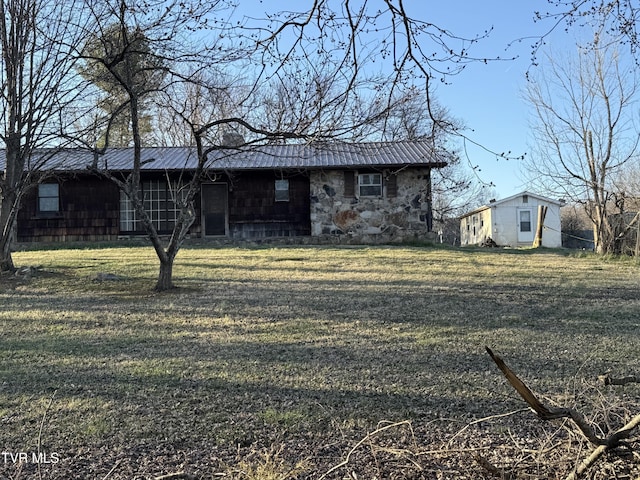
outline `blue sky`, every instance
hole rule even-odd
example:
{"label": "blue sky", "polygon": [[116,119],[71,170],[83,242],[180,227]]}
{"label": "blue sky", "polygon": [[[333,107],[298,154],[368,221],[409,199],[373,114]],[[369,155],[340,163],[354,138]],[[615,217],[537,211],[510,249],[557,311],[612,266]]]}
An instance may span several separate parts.
{"label": "blue sky", "polygon": [[[536,41],[532,37],[541,36],[551,25],[534,23],[534,10],[546,11],[549,3],[545,0],[484,0],[480,1],[458,0],[417,2],[409,0],[405,2],[412,15],[426,19],[461,36],[473,36],[493,27],[489,36],[476,46],[477,56],[499,56],[516,60],[470,64],[458,75],[451,78],[451,85],[441,85],[436,92],[436,96],[442,104],[448,108],[453,116],[461,119],[468,128],[467,135],[474,141],[498,153],[510,151],[513,156],[519,156],[529,152],[529,136],[530,110],[523,98],[523,91],[526,85],[526,72],[531,66],[531,45]],[[495,184],[497,198],[505,198],[526,188],[522,171],[522,161],[498,159],[494,155],[467,143],[467,152],[471,163],[478,166],[478,174],[481,180]],[[562,31],[553,35],[554,48],[571,48],[572,37]]]}
{"label": "blue sky", "polygon": [[[476,44],[470,54],[481,57],[515,58],[515,60],[468,64],[460,74],[449,78],[450,84],[437,86],[436,99],[449,110],[452,116],[461,120],[467,127],[466,134],[473,141],[495,152],[510,152],[515,157],[528,153],[530,110],[523,98],[523,91],[526,84],[525,72],[531,67],[531,47],[536,37],[546,32],[551,25],[534,22],[534,10],[548,11],[549,3],[545,0],[404,0],[404,7],[413,18],[430,22],[458,36],[472,38],[492,28],[489,37]],[[496,198],[503,198],[513,195],[526,188],[522,174],[522,161],[497,159],[495,155],[467,141],[466,150],[470,164],[477,167],[477,175],[484,183],[494,183]],[[301,10],[306,1],[291,7],[291,0],[240,0],[239,12],[260,19],[266,11],[271,13],[290,9]],[[553,37],[553,48],[571,49],[574,43],[570,35],[560,29]]]}

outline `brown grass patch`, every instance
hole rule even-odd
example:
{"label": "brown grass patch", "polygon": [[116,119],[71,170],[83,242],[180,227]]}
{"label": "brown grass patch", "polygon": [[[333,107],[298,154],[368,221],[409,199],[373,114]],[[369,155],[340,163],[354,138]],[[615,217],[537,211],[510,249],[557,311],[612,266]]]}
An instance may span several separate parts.
{"label": "brown grass patch", "polygon": [[[355,473],[360,478],[477,478],[488,475],[474,459],[479,454],[506,468],[519,461],[533,476],[551,474],[539,453],[552,446],[556,452],[569,440],[562,426],[543,425],[526,413],[473,424],[460,435],[455,433],[477,419],[518,410],[523,406],[483,351],[486,344],[494,348],[546,399],[580,406],[600,422],[599,407],[605,401],[632,409],[640,405],[637,386],[611,387],[594,401],[592,383],[603,372],[623,375],[638,371],[640,344],[638,269],[631,261],[572,256],[556,251],[482,251],[400,247],[352,248],[302,247],[272,248],[184,248],[175,266],[176,291],[164,295],[152,292],[157,266],[150,248],[26,251],[15,254],[17,264],[41,266],[41,273],[26,281],[0,279],[0,441],[7,452],[32,452],[37,448],[40,423],[53,392],[56,398],[47,413],[40,448],[58,454],[60,462],[40,466],[43,478],[102,478],[115,467],[109,479],[147,478],[182,469],[205,479],[219,472],[245,479],[263,467],[298,478],[317,478],[342,461],[354,445],[385,422],[410,422],[411,428],[391,429],[368,440],[331,479]],[[0,474],[11,479],[20,467],[22,478],[38,475],[35,463],[18,464],[0,461]],[[114,273],[119,281],[91,281],[98,272]],[[553,473],[572,468],[556,460]],[[547,446],[538,445],[539,438],[549,438]]]}

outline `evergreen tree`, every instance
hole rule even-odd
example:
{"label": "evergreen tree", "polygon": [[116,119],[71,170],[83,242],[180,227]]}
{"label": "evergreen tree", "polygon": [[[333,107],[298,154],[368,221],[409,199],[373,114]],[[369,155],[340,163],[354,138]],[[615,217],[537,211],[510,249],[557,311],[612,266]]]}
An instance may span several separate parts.
{"label": "evergreen tree", "polygon": [[97,147],[113,146],[118,147],[130,146],[132,137],[131,128],[131,116],[128,104],[132,95],[139,99],[139,122],[142,135],[146,137],[150,136],[152,128],[152,118],[149,112],[149,98],[160,88],[164,75],[164,61],[151,51],[150,44],[144,33],[137,29],[123,28],[119,25],[114,24],[88,39],[82,51],[83,63],[78,72],[102,91],[97,106],[104,114],[103,130],[98,134]]}

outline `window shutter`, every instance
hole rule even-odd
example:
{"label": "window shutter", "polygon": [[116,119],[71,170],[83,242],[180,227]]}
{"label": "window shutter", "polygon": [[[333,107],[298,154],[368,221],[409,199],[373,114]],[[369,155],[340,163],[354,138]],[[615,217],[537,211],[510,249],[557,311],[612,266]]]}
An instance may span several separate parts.
{"label": "window shutter", "polygon": [[353,171],[344,171],[344,197],[355,197],[355,175]]}
{"label": "window shutter", "polygon": [[397,175],[393,174],[390,174],[385,180],[386,189],[386,193],[387,197],[396,197],[398,188],[397,187]]}

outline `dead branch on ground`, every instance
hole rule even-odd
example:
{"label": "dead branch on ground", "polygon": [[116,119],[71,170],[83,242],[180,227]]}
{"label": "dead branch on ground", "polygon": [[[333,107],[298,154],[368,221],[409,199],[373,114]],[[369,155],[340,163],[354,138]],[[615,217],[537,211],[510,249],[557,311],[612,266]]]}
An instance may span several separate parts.
{"label": "dead branch on ground", "polygon": [[594,430],[580,413],[573,409],[548,407],[543,404],[526,385],[505,363],[499,356],[495,355],[489,347],[485,347],[487,352],[510,383],[540,419],[545,420],[568,418],[572,420],[586,438],[597,447],[566,479],[573,480],[583,473],[592,465],[607,451],[620,446],[629,446],[623,441],[630,438],[640,423],[640,414],[634,417],[620,429],[605,437],[598,436]]}
{"label": "dead branch on ground", "polygon": [[[401,426],[406,426],[411,430],[411,423],[406,420],[401,422],[392,423],[382,426],[371,432],[367,433],[367,435],[355,444],[347,454],[344,460],[331,468],[318,478],[318,480],[322,480],[335,471],[340,469],[346,466],[350,463],[352,455],[364,444],[371,441],[372,438],[384,431]],[[420,466],[414,463],[415,465],[419,467]]]}
{"label": "dead branch on ground", "polygon": [[628,376],[619,378],[611,377],[607,374],[598,377],[598,380],[602,382],[605,385],[610,385],[623,386],[629,383],[640,383],[640,377],[634,376]]}
{"label": "dead branch on ground", "polygon": [[183,472],[179,472],[175,473],[172,473],[163,475],[156,477],[155,476],[155,480],[179,480],[177,479],[186,480],[197,480],[197,477],[194,476],[190,474]]}
{"label": "dead branch on ground", "polygon": [[116,471],[120,464],[121,464],[122,460],[118,460],[108,473],[102,478],[102,480],[106,480]]}
{"label": "dead branch on ground", "polygon": [[448,449],[453,445],[453,441],[464,432],[472,426],[481,423],[487,422],[493,420],[510,416],[527,411],[527,409],[519,409],[514,411],[513,411],[502,414],[487,416],[470,422],[455,433],[449,440],[447,444]]}
{"label": "dead branch on ground", "polygon": [[510,470],[508,470],[496,467],[485,458],[480,455],[476,455],[474,458],[476,462],[488,472],[492,475],[499,478],[503,480],[508,480],[517,479],[517,475]]}

